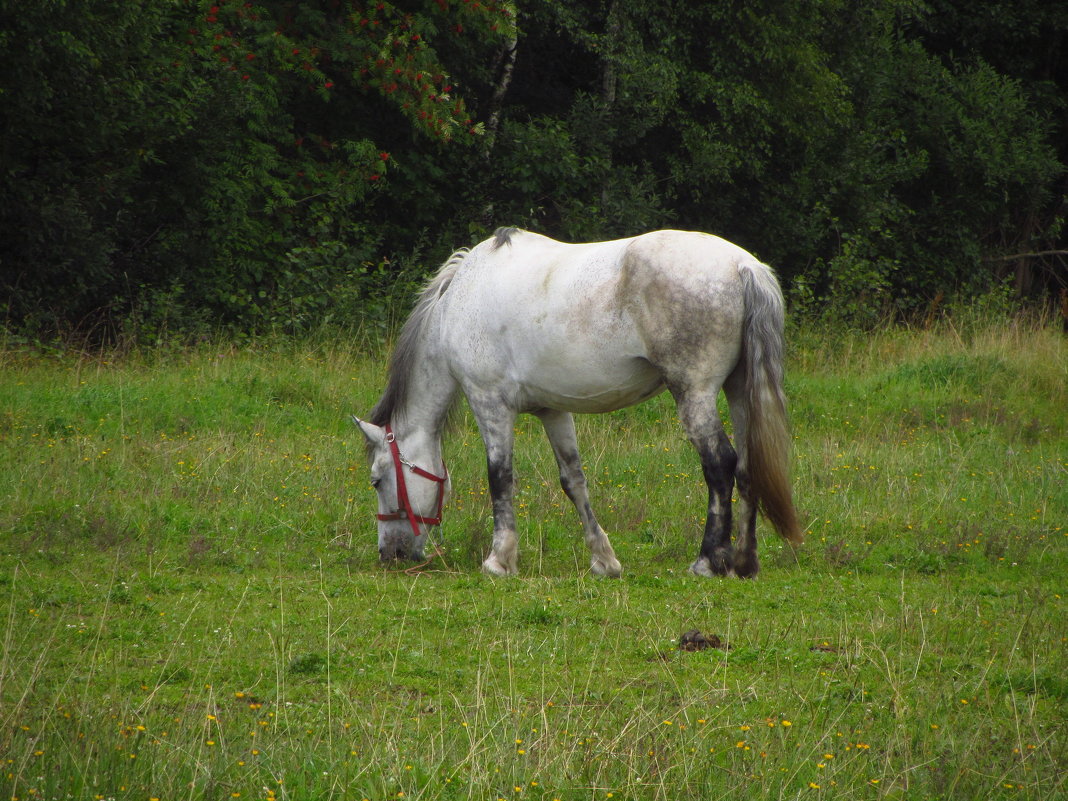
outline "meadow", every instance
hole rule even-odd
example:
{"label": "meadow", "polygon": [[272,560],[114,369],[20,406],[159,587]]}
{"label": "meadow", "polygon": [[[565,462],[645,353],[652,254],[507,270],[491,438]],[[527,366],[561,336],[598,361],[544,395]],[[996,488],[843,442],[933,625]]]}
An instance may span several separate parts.
{"label": "meadow", "polygon": [[[861,335],[812,326],[791,329],[787,384],[795,437],[794,489],[808,541],[794,552],[760,525],[762,574],[754,581],[700,579],[685,570],[696,554],[706,498],[700,468],[664,395],[634,409],[578,421],[593,502],[625,568],[621,580],[593,579],[575,514],[558,488],[553,457],[535,419],[522,419],[516,432],[521,577],[491,580],[478,571],[491,536],[483,449],[470,415],[461,410],[445,445],[455,489],[440,534],[441,556],[416,571],[378,564],[372,497],[359,436],[346,417],[370,409],[384,380],[384,349],[357,336],[79,354],[0,345],[0,799],[168,800],[173,799],[560,799],[1068,799],[1068,342],[1058,321],[1011,314],[963,313],[921,329],[889,328]],[[721,646],[680,651],[679,636],[694,628]]]}

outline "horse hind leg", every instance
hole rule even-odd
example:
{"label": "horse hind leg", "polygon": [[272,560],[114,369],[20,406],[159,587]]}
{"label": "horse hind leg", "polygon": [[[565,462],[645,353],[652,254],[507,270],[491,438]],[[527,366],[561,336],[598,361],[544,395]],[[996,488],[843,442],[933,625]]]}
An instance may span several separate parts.
{"label": "horse hind leg", "polygon": [[717,387],[715,392],[699,393],[672,390],[683,426],[701,461],[704,478],[708,489],[708,506],[705,527],[698,556],[690,568],[693,573],[704,576],[734,575],[736,571],[731,541],[732,515],[732,501],[737,455],[724,430],[716,408]]}
{"label": "horse hind leg", "polygon": [[570,413],[551,410],[545,410],[536,414],[542,422],[557,460],[562,488],[575,507],[583,526],[585,541],[591,553],[591,572],[598,576],[617,577],[621,574],[622,568],[606,534],[599,524],[590,504],[586,480],[581,464],[573,418]]}
{"label": "horse hind leg", "polygon": [[734,574],[741,578],[755,578],[759,570],[759,562],[757,554],[756,525],[757,505],[752,496],[748,474],[740,458],[739,467],[736,471],[736,480],[738,488],[737,534],[734,553]]}
{"label": "horse hind leg", "polygon": [[734,555],[734,571],[737,576],[743,578],[754,578],[760,570],[757,554],[756,521],[758,508],[757,501],[753,494],[748,471],[748,454],[745,446],[748,426],[748,409],[745,402],[744,377],[739,370],[727,379],[724,387],[730,410],[738,456],[735,472],[738,494],[737,512],[735,518],[737,528]]}

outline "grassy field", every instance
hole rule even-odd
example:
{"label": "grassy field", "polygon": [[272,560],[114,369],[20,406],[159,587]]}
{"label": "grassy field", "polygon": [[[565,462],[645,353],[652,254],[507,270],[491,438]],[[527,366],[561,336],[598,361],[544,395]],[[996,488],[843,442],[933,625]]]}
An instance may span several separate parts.
{"label": "grassy field", "polygon": [[[553,458],[535,420],[521,420],[517,438],[522,577],[493,581],[477,572],[490,532],[483,449],[468,414],[445,442],[455,488],[442,532],[444,556],[414,576],[379,565],[363,449],[346,415],[369,410],[383,381],[383,356],[346,341],[191,349],[90,357],[0,348],[0,799],[570,799],[854,798],[859,799],[1068,799],[1068,342],[1057,325],[1009,318],[992,324],[964,318],[926,330],[842,336],[811,330],[792,332],[788,382],[796,440],[795,488],[808,542],[796,555],[769,535],[761,538],[762,574],[756,581],[700,580],[684,570],[696,553],[705,495],[698,464],[666,399],[578,423],[593,498],[625,569],[621,580],[593,580],[574,513],[557,487]],[[724,641],[719,649],[679,651],[680,634],[694,628]]]}

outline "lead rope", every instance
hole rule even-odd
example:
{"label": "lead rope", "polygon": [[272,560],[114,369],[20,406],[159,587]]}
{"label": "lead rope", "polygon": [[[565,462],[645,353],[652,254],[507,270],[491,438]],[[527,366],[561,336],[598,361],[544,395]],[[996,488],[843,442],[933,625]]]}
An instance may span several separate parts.
{"label": "lead rope", "polygon": [[[437,542],[435,542],[429,531],[426,537],[435,550],[421,563],[401,570],[391,571],[392,572],[403,573],[410,576],[416,576],[428,572],[441,572],[456,573],[445,560],[445,552]],[[446,569],[442,571],[429,571],[423,569],[431,564],[435,558],[439,558]]]}
{"label": "lead rope", "polygon": [[[402,569],[387,571],[394,573],[402,573],[411,576],[415,576],[431,572],[442,572],[458,574],[448,563],[445,558],[445,552],[440,543],[435,541],[430,530],[426,532],[428,542],[433,546],[433,552],[424,561],[419,564]],[[436,570],[432,571],[424,570],[427,566],[431,564],[435,558],[440,559],[446,570]]]}

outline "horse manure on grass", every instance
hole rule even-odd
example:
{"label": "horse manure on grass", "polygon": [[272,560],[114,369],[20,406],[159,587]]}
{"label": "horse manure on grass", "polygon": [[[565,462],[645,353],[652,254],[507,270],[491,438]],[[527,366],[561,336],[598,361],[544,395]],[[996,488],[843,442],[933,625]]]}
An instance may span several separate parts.
{"label": "horse manure on grass", "polygon": [[686,651],[697,651],[712,648],[724,650],[730,650],[730,645],[715,634],[707,636],[703,634],[697,629],[692,629],[683,633],[678,646],[679,650]]}

